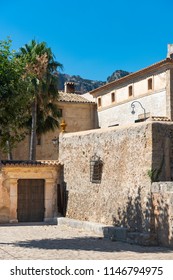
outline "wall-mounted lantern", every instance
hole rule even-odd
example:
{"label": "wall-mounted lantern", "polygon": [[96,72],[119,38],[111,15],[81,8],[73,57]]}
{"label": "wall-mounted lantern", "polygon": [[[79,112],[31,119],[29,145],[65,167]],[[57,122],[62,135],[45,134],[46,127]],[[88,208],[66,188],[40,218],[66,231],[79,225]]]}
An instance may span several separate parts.
{"label": "wall-mounted lantern", "polygon": [[143,109],[144,115],[144,122],[146,119],[146,111],[144,107],[142,106],[141,102],[135,100],[135,102],[134,100],[131,104],[132,111],[130,112],[133,114],[135,114],[135,104],[133,103],[138,103],[141,107]]}
{"label": "wall-mounted lantern", "polygon": [[90,182],[95,183],[101,183],[102,173],[103,162],[100,158],[100,157],[95,154],[91,157],[90,162]]}

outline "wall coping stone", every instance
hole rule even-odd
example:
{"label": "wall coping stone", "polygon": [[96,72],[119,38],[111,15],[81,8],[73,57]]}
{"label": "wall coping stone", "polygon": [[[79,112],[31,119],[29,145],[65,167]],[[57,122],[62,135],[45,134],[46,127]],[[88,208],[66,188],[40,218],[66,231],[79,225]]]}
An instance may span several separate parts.
{"label": "wall coping stone", "polygon": [[105,133],[105,134],[111,131],[118,131],[129,130],[127,129],[133,130],[134,128],[143,127],[150,127],[156,126],[161,124],[166,126],[170,126],[173,125],[173,121],[158,121],[147,120],[147,121],[136,123],[125,125],[113,127],[109,127],[96,129],[81,131],[65,133],[60,133],[59,138],[61,143],[62,140],[63,142],[63,138],[68,138],[74,136],[80,136],[89,135],[94,133],[96,134],[100,134]]}
{"label": "wall coping stone", "polygon": [[151,192],[155,193],[156,191],[156,193],[167,192],[173,193],[173,183],[172,181],[168,181],[166,182],[153,182],[151,186]]}

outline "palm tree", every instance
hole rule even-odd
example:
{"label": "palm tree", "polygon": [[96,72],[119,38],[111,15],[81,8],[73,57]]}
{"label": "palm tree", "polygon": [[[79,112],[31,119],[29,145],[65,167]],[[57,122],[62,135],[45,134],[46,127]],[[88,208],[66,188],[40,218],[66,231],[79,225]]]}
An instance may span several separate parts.
{"label": "palm tree", "polygon": [[36,144],[37,134],[45,133],[50,130],[54,130],[58,125],[58,109],[56,103],[58,95],[57,67],[62,68],[62,64],[54,60],[54,56],[50,48],[48,48],[45,42],[38,43],[33,39],[30,44],[25,44],[25,46],[21,48],[17,56],[18,58],[22,59],[25,65],[25,69],[24,78],[28,80],[28,89],[31,94],[31,104],[30,109],[31,119],[26,125],[30,125],[30,149],[29,160],[36,160]]}

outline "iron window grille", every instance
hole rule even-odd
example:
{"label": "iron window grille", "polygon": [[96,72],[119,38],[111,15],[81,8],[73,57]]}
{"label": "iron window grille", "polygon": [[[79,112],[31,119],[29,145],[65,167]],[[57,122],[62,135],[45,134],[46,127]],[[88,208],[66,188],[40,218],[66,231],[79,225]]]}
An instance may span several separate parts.
{"label": "iron window grille", "polygon": [[103,162],[102,161],[99,156],[98,157],[95,153],[95,155],[91,157],[90,162],[90,182],[95,183],[101,183],[102,173]]}

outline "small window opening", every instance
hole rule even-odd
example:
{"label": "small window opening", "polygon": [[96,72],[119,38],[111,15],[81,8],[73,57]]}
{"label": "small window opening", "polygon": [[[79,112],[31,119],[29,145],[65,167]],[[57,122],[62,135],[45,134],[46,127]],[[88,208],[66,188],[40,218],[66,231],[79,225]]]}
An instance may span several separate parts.
{"label": "small window opening", "polygon": [[111,95],[111,102],[114,103],[115,101],[115,92],[112,92]]}
{"label": "small window opening", "polygon": [[98,100],[98,107],[101,107],[102,106],[101,97],[99,97]]}
{"label": "small window opening", "polygon": [[128,94],[130,98],[133,94],[133,88],[134,87],[130,86],[128,88]]}
{"label": "small window opening", "polygon": [[148,90],[152,90],[153,86],[153,82],[151,77],[149,80],[148,78]]}

